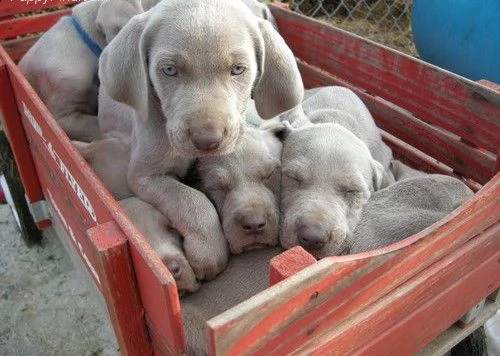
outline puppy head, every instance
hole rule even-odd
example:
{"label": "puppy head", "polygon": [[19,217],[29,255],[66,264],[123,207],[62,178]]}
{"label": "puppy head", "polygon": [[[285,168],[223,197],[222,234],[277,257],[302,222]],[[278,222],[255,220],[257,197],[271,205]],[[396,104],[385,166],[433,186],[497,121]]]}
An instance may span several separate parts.
{"label": "puppy head", "polygon": [[278,200],[279,199],[281,142],[271,132],[247,127],[242,139],[234,151],[230,154],[217,157],[203,157],[198,160],[198,169],[202,182],[202,189],[212,200],[220,215],[224,232],[229,244],[230,249],[233,254],[238,254],[251,249],[267,246],[276,246],[278,242],[279,219]]}
{"label": "puppy head", "polygon": [[137,0],[100,0],[100,4],[95,21],[97,29],[104,35],[105,41],[106,43],[110,43],[111,41],[128,22],[133,16],[143,12],[141,1]]}
{"label": "puppy head", "polygon": [[283,40],[267,21],[258,19],[242,2],[229,0],[216,0],[207,2],[173,0],[162,2],[147,12],[132,19],[104,51],[101,57],[99,73],[102,84],[113,99],[123,102],[133,107],[142,121],[158,120],[163,123],[171,146],[180,154],[187,157],[224,154],[233,150],[241,136],[246,105],[253,92],[259,113],[269,117],[299,103],[303,93],[302,82],[293,56]]}
{"label": "puppy head", "polygon": [[352,232],[359,219],[362,207],[366,203],[372,192],[380,187],[383,173],[383,166],[374,160],[365,144],[353,134],[340,125],[330,123],[306,126],[290,131],[283,145],[282,168],[281,201],[282,224],[280,239],[281,245],[287,249],[300,244],[317,258],[345,253],[347,248],[347,238]]}

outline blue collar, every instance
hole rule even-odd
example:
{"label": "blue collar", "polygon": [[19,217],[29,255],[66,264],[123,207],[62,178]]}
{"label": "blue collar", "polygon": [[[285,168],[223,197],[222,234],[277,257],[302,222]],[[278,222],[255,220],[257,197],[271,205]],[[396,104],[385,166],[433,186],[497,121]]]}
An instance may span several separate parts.
{"label": "blue collar", "polygon": [[102,51],[101,47],[94,41],[91,38],[88,34],[83,28],[79,21],[77,20],[75,16],[69,16],[69,18],[75,29],[82,40],[93,53],[98,57],[99,57]]}

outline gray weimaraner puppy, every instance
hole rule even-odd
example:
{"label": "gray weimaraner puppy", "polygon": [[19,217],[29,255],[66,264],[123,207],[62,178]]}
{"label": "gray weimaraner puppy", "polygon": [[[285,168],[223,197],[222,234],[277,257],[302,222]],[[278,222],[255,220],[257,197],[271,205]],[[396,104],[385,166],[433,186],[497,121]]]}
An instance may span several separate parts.
{"label": "gray weimaraner puppy", "polygon": [[393,182],[393,178],[389,168],[393,153],[384,143],[371,115],[361,100],[351,90],[340,87],[326,87],[307,91],[303,104],[279,116],[286,135],[283,146],[282,165],[281,206],[282,221],[280,239],[281,245],[287,249],[300,244],[317,258],[344,253],[348,249],[347,241],[357,223],[363,206],[368,200],[371,194]]}
{"label": "gray weimaraner puppy", "polygon": [[96,116],[97,112],[97,104],[98,82],[97,75],[99,54],[102,49],[134,15],[143,12],[140,0],[90,0],[74,6],[72,10],[72,16],[62,18],[46,32],[40,38],[23,57],[19,63],[19,68],[51,112],[58,123],[71,140],[90,141],[101,136]]}
{"label": "gray weimaraner puppy", "polygon": [[348,241],[350,254],[359,253],[386,246],[406,238],[426,228],[441,219],[454,210],[475,194],[465,184],[456,178],[450,176],[435,174],[428,174],[404,179],[374,193],[363,208],[360,219]]}
{"label": "gray weimaraner puppy", "polygon": [[238,254],[253,248],[260,248],[266,246],[276,246],[279,242],[278,238],[279,228],[279,206],[280,168],[282,145],[280,140],[270,131],[247,126],[244,131],[242,139],[232,153],[226,155],[201,157],[197,160],[196,167],[201,180],[199,189],[210,197],[218,211],[231,253]]}
{"label": "gray weimaraner puppy", "polygon": [[181,299],[181,309],[189,355],[207,355],[206,322],[210,319],[246,300],[265,289],[269,286],[269,263],[271,258],[282,252],[282,248],[276,247],[274,248],[265,248],[246,252],[236,256],[231,256],[227,267],[216,279],[202,284],[197,293],[187,295]]}
{"label": "gray weimaraner puppy", "polygon": [[299,244],[317,258],[345,253],[348,237],[352,232],[360,216],[361,210],[373,192],[381,188],[384,174],[384,167],[373,158],[366,144],[344,127],[335,123],[320,123],[291,129],[287,135],[283,144],[281,198],[281,208],[282,220],[280,239],[281,245],[287,249]]}
{"label": "gray weimaraner puppy", "polygon": [[[146,12],[135,16],[120,32],[104,50],[100,60],[99,73],[102,88],[114,100],[129,105],[134,112],[133,134],[128,177],[129,187],[137,196],[158,208],[184,237],[184,250],[199,280],[214,278],[226,265],[229,252],[216,209],[204,194],[180,182],[178,177],[183,177],[196,157],[226,154],[234,149],[243,132],[245,107],[252,96],[255,100],[257,110],[263,118],[269,118],[293,107],[302,101],[303,85],[293,53],[270,23],[255,16],[243,2],[231,0],[170,0],[161,2]],[[100,121],[120,121],[119,117],[98,114]]]}

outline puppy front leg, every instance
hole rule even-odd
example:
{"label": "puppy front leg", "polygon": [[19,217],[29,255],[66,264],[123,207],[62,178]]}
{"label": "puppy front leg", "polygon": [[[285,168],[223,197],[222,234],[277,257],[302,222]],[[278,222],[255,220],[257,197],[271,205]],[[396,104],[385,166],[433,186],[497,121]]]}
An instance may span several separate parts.
{"label": "puppy front leg", "polygon": [[140,177],[136,179],[129,179],[129,184],[139,197],[157,207],[171,222],[184,238],[184,248],[187,259],[199,280],[211,280],[226,267],[229,254],[227,243],[215,207],[203,193],[184,184],[169,175],[151,175]]}

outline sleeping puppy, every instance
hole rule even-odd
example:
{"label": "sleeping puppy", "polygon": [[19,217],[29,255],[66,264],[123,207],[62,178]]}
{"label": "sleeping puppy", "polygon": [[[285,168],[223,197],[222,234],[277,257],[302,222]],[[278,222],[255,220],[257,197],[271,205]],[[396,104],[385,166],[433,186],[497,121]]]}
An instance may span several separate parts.
{"label": "sleeping puppy", "polygon": [[277,245],[279,228],[279,207],[280,167],[282,144],[273,132],[247,126],[240,142],[232,153],[216,157],[206,156],[198,159],[196,165],[201,180],[200,189],[210,197],[218,211],[231,253],[238,254],[251,249]]}
{"label": "sleeping puppy", "polygon": [[[255,100],[257,110],[262,117],[269,118],[298,104],[303,97],[303,85],[293,54],[269,22],[256,17],[243,2],[231,0],[171,0],[161,2],[148,11],[133,18],[104,50],[100,61],[99,74],[102,89],[114,100],[128,105],[134,113],[134,125],[128,179],[130,189],[140,198],[158,208],[184,237],[184,251],[199,280],[214,278],[227,264],[228,248],[215,208],[204,194],[179,182],[179,178],[184,176],[196,157],[227,154],[234,150],[242,135],[245,108],[252,95]],[[98,115],[100,120],[120,121],[120,117]]]}
{"label": "sleeping puppy", "polygon": [[287,249],[299,244],[317,258],[345,253],[348,249],[348,240],[358,222],[362,208],[372,193],[392,183],[394,179],[389,168],[393,153],[383,142],[379,131],[365,105],[350,89],[332,86],[307,90],[303,103],[295,108],[280,115],[286,136],[283,146],[282,166],[281,201],[282,223],[280,237],[281,245]]}
{"label": "sleeping puppy", "polygon": [[[98,83],[97,74],[99,53],[129,20],[133,16],[143,11],[140,0],[92,0],[84,2],[73,7],[71,17],[63,17],[36,42],[24,56],[19,63],[19,67],[29,82],[53,115],[55,119],[70,139],[88,142],[101,136],[97,120],[97,103]],[[78,25],[85,32],[89,39],[87,44],[78,33]]]}
{"label": "sleeping puppy", "polygon": [[288,249],[299,244],[317,258],[342,254],[348,251],[348,240],[358,221],[363,207],[373,192],[381,188],[384,174],[384,167],[373,158],[366,144],[344,127],[335,123],[309,124],[295,129],[290,127],[283,145],[282,165],[281,206],[282,221],[280,239],[281,246]]}
{"label": "sleeping puppy", "polygon": [[428,174],[403,179],[388,187],[375,192],[363,208],[359,222],[349,240],[350,254],[363,252],[389,245],[417,233],[443,218],[475,194],[465,184],[456,178],[450,176],[435,174]]}

